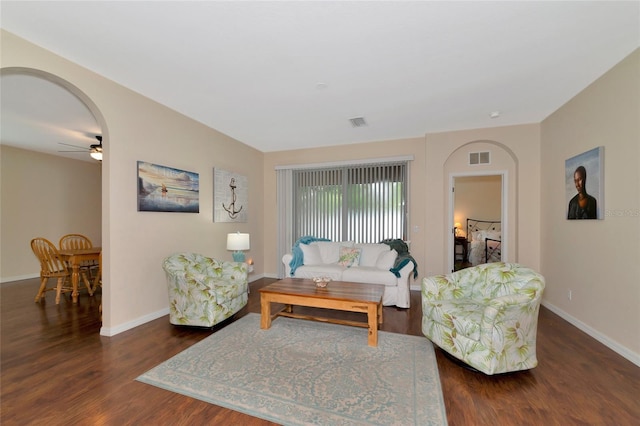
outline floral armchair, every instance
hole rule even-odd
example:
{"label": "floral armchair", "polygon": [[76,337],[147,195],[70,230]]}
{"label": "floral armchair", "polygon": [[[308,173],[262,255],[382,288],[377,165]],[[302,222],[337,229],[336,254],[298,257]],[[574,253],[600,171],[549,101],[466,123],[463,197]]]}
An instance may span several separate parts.
{"label": "floral armchair", "polygon": [[166,274],[169,294],[170,322],[176,325],[185,325],[210,327],[230,317],[244,307],[248,300],[248,266],[244,263],[217,260],[195,253],[177,253],[166,258],[163,262],[163,268]]}
{"label": "floral armchair", "polygon": [[487,375],[530,369],[537,365],[536,344],[538,313],[545,282],[541,275],[530,269],[517,264],[497,262],[464,269],[447,275],[439,275],[423,279],[421,293],[423,314],[422,331],[427,338],[449,354]]}

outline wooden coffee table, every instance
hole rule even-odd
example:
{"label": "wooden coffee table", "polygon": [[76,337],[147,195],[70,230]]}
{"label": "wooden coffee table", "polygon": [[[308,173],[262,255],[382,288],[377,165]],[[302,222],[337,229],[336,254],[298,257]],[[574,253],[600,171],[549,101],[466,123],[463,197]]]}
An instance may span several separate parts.
{"label": "wooden coffee table", "polygon": [[[261,329],[270,329],[272,320],[279,316],[319,321],[368,328],[368,346],[377,346],[378,325],[383,323],[382,308],[382,298],[384,291],[384,285],[331,281],[326,288],[318,288],[311,279],[286,278],[260,289],[261,297]],[[367,313],[367,322],[362,322],[313,316],[294,313],[292,309],[292,305],[331,309],[354,312]],[[271,303],[278,303],[285,304],[284,308],[277,312],[271,313]]]}

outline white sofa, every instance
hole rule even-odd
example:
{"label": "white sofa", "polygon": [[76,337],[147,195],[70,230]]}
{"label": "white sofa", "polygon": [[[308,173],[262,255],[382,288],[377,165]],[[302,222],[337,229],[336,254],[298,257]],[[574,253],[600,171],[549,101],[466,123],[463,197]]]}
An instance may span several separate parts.
{"label": "white sofa", "polygon": [[304,278],[311,278],[319,276],[329,277],[334,281],[341,281],[380,284],[384,285],[383,305],[388,306],[394,305],[401,308],[410,308],[410,287],[409,278],[414,268],[414,263],[408,262],[397,271],[399,278],[391,270],[395,265],[398,253],[386,244],[356,244],[349,242],[314,241],[309,244],[299,244],[302,254],[302,265],[296,267],[292,275],[290,265],[294,256],[289,252],[282,257],[287,277]]}

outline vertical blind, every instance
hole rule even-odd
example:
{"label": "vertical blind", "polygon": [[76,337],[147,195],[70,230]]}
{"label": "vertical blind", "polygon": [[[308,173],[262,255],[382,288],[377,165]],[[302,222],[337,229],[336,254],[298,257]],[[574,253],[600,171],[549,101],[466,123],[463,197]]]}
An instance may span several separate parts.
{"label": "vertical blind", "polygon": [[384,239],[393,238],[407,239],[407,163],[403,161],[395,163],[356,165],[312,169],[292,170],[293,235],[294,239],[309,235],[326,238],[335,241],[354,241],[362,243],[376,243]]}

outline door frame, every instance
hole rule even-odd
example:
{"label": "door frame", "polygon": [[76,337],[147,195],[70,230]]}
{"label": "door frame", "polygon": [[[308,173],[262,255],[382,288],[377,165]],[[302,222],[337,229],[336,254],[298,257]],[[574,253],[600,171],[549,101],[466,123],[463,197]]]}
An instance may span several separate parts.
{"label": "door frame", "polygon": [[449,180],[448,191],[449,195],[447,220],[448,224],[446,241],[448,241],[447,248],[448,270],[453,272],[455,264],[455,259],[454,252],[455,248],[454,233],[455,196],[454,185],[456,177],[493,176],[501,176],[501,250],[501,260],[508,259],[509,248],[508,237],[509,224],[508,217],[508,170],[487,170],[485,171],[459,172],[453,172],[449,174]]}

